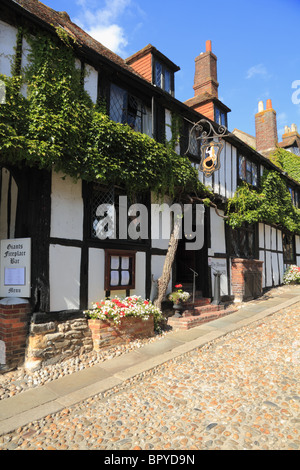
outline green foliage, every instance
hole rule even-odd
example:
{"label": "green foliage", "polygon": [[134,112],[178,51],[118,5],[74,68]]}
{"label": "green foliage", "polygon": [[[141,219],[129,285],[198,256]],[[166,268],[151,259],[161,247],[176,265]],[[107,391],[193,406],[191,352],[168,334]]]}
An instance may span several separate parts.
{"label": "green foliage", "polygon": [[238,228],[244,223],[252,224],[259,222],[264,222],[269,224],[273,224],[290,231],[300,233],[300,210],[295,207],[292,203],[291,196],[284,181],[276,171],[265,171],[262,178],[260,192],[254,189],[245,183],[237,189],[235,196],[228,201],[227,211],[228,221],[229,225],[233,228]]}
{"label": "green foliage", "polygon": [[286,150],[281,148],[277,148],[275,152],[270,156],[271,161],[284,171],[292,178],[296,181],[300,183],[300,157]]}
{"label": "green foliage", "polygon": [[[54,169],[74,178],[80,178],[90,181],[122,185],[130,192],[141,192],[150,190],[175,197],[184,192],[195,192],[210,196],[210,192],[199,182],[197,172],[191,165],[188,158],[178,155],[171,146],[163,146],[146,135],[134,131],[128,126],[113,122],[103,111],[103,103],[94,106],[83,87],[84,78],[81,70],[76,67],[72,40],[59,29],[57,38],[44,34],[27,38],[31,46],[30,65],[22,73],[11,78],[0,76],[5,82],[7,89],[7,103],[0,107],[0,147],[2,164],[27,165],[49,170]],[[24,81],[27,85],[27,99],[19,93]]]}

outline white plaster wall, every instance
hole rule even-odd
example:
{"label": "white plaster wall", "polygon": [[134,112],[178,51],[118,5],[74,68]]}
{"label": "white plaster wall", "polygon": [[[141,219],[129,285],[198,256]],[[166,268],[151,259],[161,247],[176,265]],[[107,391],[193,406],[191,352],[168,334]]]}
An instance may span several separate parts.
{"label": "white plaster wall", "polygon": [[50,311],[57,311],[71,309],[80,309],[80,277],[81,255],[81,248],[69,247],[58,245],[50,245],[49,262],[50,260]]}
{"label": "white plaster wall", "polygon": [[272,264],[271,253],[270,251],[266,251],[265,257],[266,256],[265,260],[266,268],[266,287],[271,287],[272,285]]}
{"label": "white plaster wall", "polygon": [[300,254],[300,236],[298,235],[296,235],[295,238],[295,243],[296,253],[299,254]]}
{"label": "white plaster wall", "polygon": [[168,204],[170,202],[168,198],[166,198],[162,201],[156,199],[154,195],[152,195],[151,200],[151,239],[153,248],[168,249],[169,242],[169,238],[164,238],[163,227],[167,229],[167,233],[170,233],[171,227],[171,218],[167,217],[167,211],[163,212],[160,212],[159,209],[160,204],[164,203]]}
{"label": "white plaster wall", "polygon": [[89,268],[88,277],[89,281],[88,286],[88,307],[91,307],[92,302],[95,302],[105,298],[104,282],[105,272],[105,252],[103,249],[99,249],[89,248]]}
{"label": "white plaster wall", "polygon": [[[22,51],[21,66],[24,74],[26,68],[29,64],[29,59],[28,57],[30,53],[30,47],[26,39],[26,38],[23,37],[22,46]],[[25,98],[26,96],[27,98],[27,85],[28,84],[24,83],[21,88],[21,92]]]}
{"label": "white plaster wall", "polygon": [[13,58],[15,54],[15,49],[17,41],[17,35],[18,29],[0,20],[0,74],[11,76],[11,67]]}
{"label": "white plaster wall", "polygon": [[232,156],[231,160],[232,172],[232,186],[231,184],[232,196],[233,196],[236,190],[237,186],[237,150],[233,145],[232,147]]}
{"label": "white plaster wall", "polygon": [[[232,189],[232,147],[227,141],[225,144],[225,172],[226,192],[226,197],[229,198],[233,196]],[[221,164],[222,166],[222,162],[221,160]]]}
{"label": "white plaster wall", "polygon": [[146,296],[146,254],[143,252],[137,252],[136,255],[136,263],[135,284],[135,289],[129,292],[133,295],[137,295],[143,298],[147,297]]}
{"label": "white plaster wall", "polygon": [[[154,280],[158,280],[161,277],[163,269],[165,258],[165,256],[159,255],[152,255],[151,260],[151,272]],[[170,280],[167,291],[167,293],[171,293],[172,283],[172,274]]]}
{"label": "white plaster wall", "polygon": [[[213,208],[210,208],[211,231],[211,250],[215,253],[226,253],[225,232],[225,227],[223,218],[218,216]],[[223,211],[219,211],[221,215],[223,215]]]}
{"label": "white plaster wall", "polygon": [[266,287],[265,270],[265,252],[263,251],[259,251],[259,260],[263,261],[264,262],[262,272],[262,287],[264,288]]}
{"label": "white plaster wall", "polygon": [[84,82],[84,87],[90,96],[94,104],[95,103],[96,103],[98,95],[98,73],[95,69],[95,68],[87,64],[85,64],[85,68],[86,74]]}
{"label": "white plaster wall", "polygon": [[51,212],[51,237],[82,240],[83,236],[83,211],[82,188],[82,181],[75,182],[69,177],[63,179],[61,174],[53,172],[52,175]]}

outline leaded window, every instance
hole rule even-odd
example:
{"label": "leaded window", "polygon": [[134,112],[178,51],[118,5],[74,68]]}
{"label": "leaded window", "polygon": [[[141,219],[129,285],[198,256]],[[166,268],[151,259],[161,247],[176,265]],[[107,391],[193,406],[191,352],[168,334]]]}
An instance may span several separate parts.
{"label": "leaded window", "polygon": [[172,92],[172,75],[169,69],[164,66],[161,62],[157,61],[155,62],[154,75],[154,84],[162,89],[167,92],[170,93]]}
{"label": "leaded window", "polygon": [[253,186],[257,186],[258,184],[258,169],[257,164],[246,158],[245,156],[239,155],[239,160],[238,175],[239,179],[248,183],[252,185]]}
{"label": "leaded window", "polygon": [[148,135],[152,136],[152,125],[151,110],[144,105],[141,100],[136,97],[125,90],[111,83],[110,98],[110,117],[113,121],[128,125],[137,132],[144,132]]}

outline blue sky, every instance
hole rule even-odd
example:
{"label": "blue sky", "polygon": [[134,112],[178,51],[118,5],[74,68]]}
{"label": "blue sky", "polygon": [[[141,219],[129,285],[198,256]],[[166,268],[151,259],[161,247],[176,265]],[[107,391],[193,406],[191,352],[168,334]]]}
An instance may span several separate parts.
{"label": "blue sky", "polygon": [[278,135],[280,142],[285,125],[297,124],[300,134],[300,49],[299,44],[300,0],[254,0],[247,2],[240,0],[216,0],[212,2],[201,0],[63,0],[44,0],[45,4],[58,11],[67,11],[72,20],[105,45],[122,57],[126,58],[150,43],[154,46],[182,69],[175,74],[175,95],[181,102],[193,97],[194,63],[195,57],[205,50],[205,43],[209,38],[212,42],[212,50],[218,58],[219,99],[232,110],[229,114],[228,125],[230,130],[238,128],[252,135],[255,134],[254,116],[260,100],[265,101],[270,98],[277,113]]}

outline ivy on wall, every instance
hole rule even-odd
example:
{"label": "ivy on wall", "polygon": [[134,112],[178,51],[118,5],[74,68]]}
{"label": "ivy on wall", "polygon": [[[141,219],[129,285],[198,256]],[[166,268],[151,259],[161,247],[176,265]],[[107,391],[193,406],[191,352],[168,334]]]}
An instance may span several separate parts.
{"label": "ivy on wall", "polygon": [[270,160],[282,170],[287,172],[290,177],[296,181],[300,183],[300,157],[282,148],[277,148],[275,152],[270,156]]}
{"label": "ivy on wall", "polygon": [[[56,170],[77,179],[122,185],[130,192],[141,192],[150,190],[175,197],[184,192],[194,192],[209,197],[212,193],[199,182],[197,171],[192,167],[188,158],[177,154],[172,146],[159,144],[148,136],[134,131],[129,126],[113,122],[103,111],[101,104],[93,105],[83,86],[84,78],[83,71],[76,64],[72,38],[59,28],[56,37],[41,33],[34,37],[25,35],[31,47],[28,67],[12,77],[0,76],[6,85],[6,104],[0,107],[0,141],[1,163],[6,164],[35,166],[41,169]],[[16,53],[15,63],[11,70],[17,70],[20,54]],[[25,83],[27,88],[26,97],[20,92]]]}
{"label": "ivy on wall", "polygon": [[233,228],[239,228],[245,223],[251,224],[259,222],[264,222],[300,234],[300,210],[295,207],[292,202],[290,193],[279,173],[275,171],[269,171],[265,170],[261,182],[261,189],[257,190],[245,183],[238,188],[234,197],[229,200],[227,208],[228,223]]}

